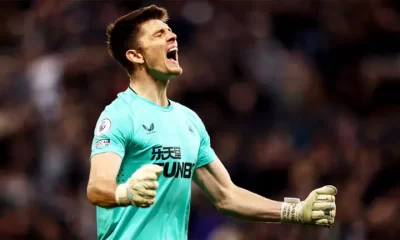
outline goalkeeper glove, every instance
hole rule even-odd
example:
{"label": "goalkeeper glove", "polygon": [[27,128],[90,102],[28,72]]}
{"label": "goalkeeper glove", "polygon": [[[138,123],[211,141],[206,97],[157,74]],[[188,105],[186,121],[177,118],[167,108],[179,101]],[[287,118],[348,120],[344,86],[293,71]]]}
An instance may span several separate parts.
{"label": "goalkeeper glove", "polygon": [[305,200],[300,202],[300,199],[296,198],[285,198],[285,200],[282,204],[281,217],[281,223],[295,223],[309,225],[331,226],[334,222],[334,220],[336,213],[335,196],[337,193],[337,189],[333,186],[328,185],[318,189],[314,190],[309,195]]}
{"label": "goalkeeper glove", "polygon": [[117,204],[122,205],[128,205],[130,204],[139,207],[145,208],[153,205],[155,201],[156,191],[159,185],[158,180],[159,175],[163,172],[163,168],[157,165],[153,164],[147,164],[138,169],[127,181],[128,182],[118,185],[115,193],[115,197]]}

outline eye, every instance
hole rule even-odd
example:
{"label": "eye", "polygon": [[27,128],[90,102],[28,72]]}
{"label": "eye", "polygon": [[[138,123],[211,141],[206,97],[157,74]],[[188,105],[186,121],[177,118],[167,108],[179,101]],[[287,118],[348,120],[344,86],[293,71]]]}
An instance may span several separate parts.
{"label": "eye", "polygon": [[162,37],[164,33],[164,30],[163,32],[162,30],[157,32],[153,35],[158,38],[158,37]]}

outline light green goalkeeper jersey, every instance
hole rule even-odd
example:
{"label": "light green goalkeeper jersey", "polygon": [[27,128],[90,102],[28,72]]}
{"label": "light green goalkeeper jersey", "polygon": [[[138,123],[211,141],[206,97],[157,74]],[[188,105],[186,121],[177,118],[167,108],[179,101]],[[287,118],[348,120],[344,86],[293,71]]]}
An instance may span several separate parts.
{"label": "light green goalkeeper jersey", "polygon": [[95,135],[93,140],[91,157],[99,153],[112,152],[120,155],[123,160],[116,180],[118,184],[124,183],[137,169],[146,164],[157,164],[165,168],[160,177],[155,204],[148,208],[138,208],[133,206],[110,208],[97,207],[97,231],[98,239],[128,240],[183,240],[187,238],[189,214],[190,210],[191,181],[194,170],[213,161],[216,156],[210,145],[210,140],[204,125],[198,116],[190,109],[170,100],[169,107],[161,107],[137,95],[132,89],[128,88],[125,92],[119,93],[117,99],[107,106],[100,116],[95,129]]}

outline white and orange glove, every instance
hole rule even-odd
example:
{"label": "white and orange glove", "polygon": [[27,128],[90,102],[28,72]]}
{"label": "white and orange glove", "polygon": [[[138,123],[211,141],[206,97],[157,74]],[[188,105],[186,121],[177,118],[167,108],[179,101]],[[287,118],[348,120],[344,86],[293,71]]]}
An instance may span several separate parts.
{"label": "white and orange glove", "polygon": [[145,208],[150,206],[154,204],[156,195],[156,191],[159,185],[158,178],[162,172],[163,168],[157,165],[153,164],[148,164],[143,166],[133,173],[131,177],[126,181],[128,182],[118,185],[115,193],[115,197],[117,204],[122,205],[128,205],[130,204],[139,207]]}
{"label": "white and orange glove", "polygon": [[337,194],[337,189],[333,186],[329,185],[315,190],[311,192],[307,198],[303,201],[297,198],[286,198],[282,204],[281,217],[281,223],[294,223],[308,225],[331,226],[334,222],[334,220],[336,213],[335,195]]}

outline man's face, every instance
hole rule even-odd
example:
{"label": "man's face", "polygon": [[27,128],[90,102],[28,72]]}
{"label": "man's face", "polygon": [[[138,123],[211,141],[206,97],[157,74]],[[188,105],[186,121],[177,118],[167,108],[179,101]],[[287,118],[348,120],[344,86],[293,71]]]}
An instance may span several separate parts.
{"label": "man's face", "polygon": [[151,20],[141,23],[139,43],[142,49],[141,53],[143,54],[146,67],[150,70],[151,74],[157,79],[163,79],[167,80],[174,76],[182,74],[182,69],[179,64],[178,59],[178,48],[176,39],[177,37],[172,31],[167,24],[160,20]]}

